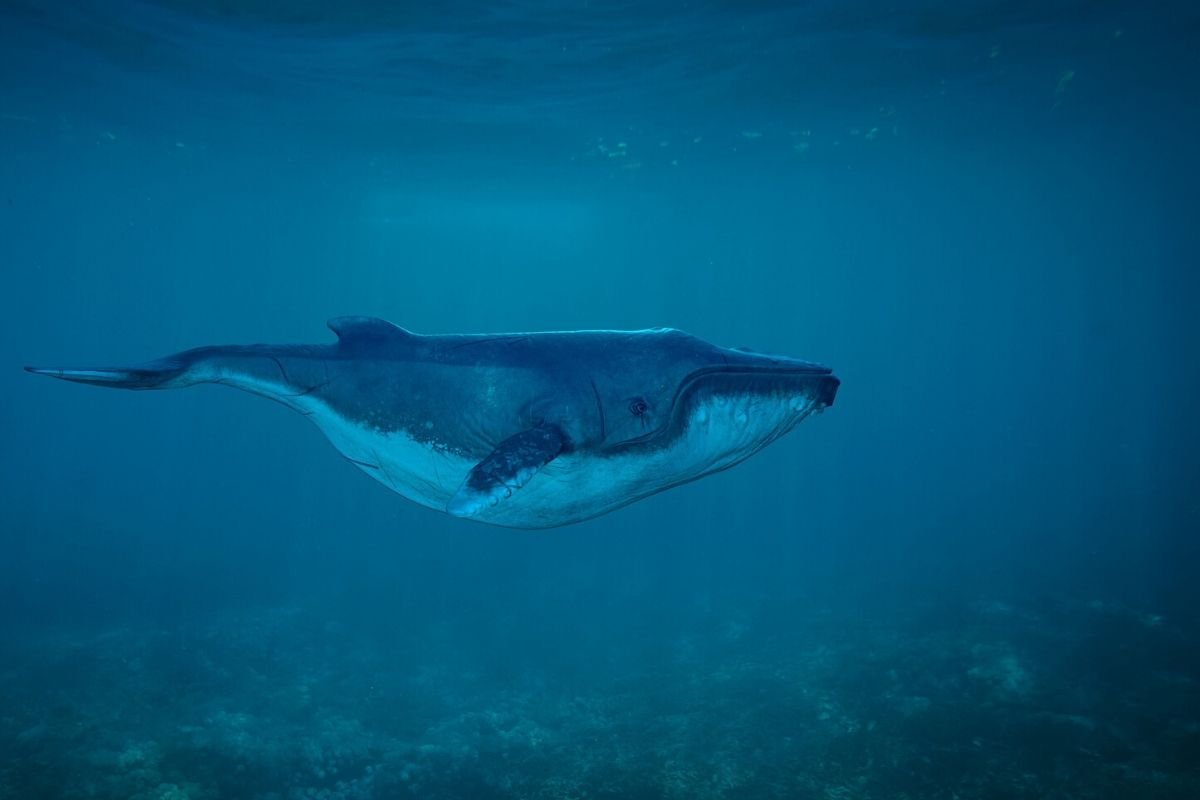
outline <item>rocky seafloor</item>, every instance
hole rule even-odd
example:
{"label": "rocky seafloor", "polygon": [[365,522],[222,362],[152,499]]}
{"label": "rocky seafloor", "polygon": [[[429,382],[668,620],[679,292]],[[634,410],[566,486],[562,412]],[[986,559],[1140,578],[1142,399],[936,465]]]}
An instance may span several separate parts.
{"label": "rocky seafloor", "polygon": [[380,798],[823,798],[1200,798],[1200,668],[1195,641],[1168,618],[1101,602],[1053,602],[1034,610],[984,600],[947,613],[945,608],[875,615],[812,610],[791,629],[762,631],[742,620],[716,621],[702,633],[678,634],[638,658],[597,659],[598,645],[573,669],[564,657],[542,671],[534,659],[491,670],[489,659],[433,653],[311,610],[277,608],[174,627],[129,627],[83,633],[65,631],[5,642],[0,665],[0,797],[162,800],[374,800]]}

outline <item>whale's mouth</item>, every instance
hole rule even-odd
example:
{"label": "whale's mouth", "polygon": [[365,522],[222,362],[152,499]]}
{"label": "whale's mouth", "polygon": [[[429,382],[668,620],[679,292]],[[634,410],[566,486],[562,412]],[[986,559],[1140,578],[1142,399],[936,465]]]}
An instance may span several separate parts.
{"label": "whale's mouth", "polygon": [[684,428],[693,408],[714,397],[743,398],[772,401],[776,407],[789,409],[801,417],[833,405],[840,382],[829,367],[808,362],[787,363],[782,359],[778,362],[760,365],[716,365],[693,370],[679,385],[671,401],[670,409],[661,425],[638,436],[620,442],[615,447],[629,447],[670,439]]}

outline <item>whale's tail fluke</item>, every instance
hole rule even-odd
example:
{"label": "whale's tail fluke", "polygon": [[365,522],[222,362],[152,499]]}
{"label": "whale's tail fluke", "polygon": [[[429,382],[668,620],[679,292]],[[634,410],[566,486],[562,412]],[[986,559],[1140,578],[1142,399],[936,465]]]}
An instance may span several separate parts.
{"label": "whale's tail fluke", "polygon": [[186,378],[190,365],[178,359],[165,359],[134,367],[68,368],[53,368],[26,366],[25,370],[30,373],[48,376],[69,381],[108,387],[140,390],[173,388],[190,385],[199,381]]}
{"label": "whale's tail fluke", "polygon": [[25,366],[27,372],[74,382],[113,388],[140,390],[180,388],[202,383],[224,384],[286,402],[291,398],[304,397],[329,381],[329,371],[324,357],[329,349],[321,346],[288,346],[246,345],[242,346],[207,346],[181,352],[135,366],[122,367],[67,368]]}

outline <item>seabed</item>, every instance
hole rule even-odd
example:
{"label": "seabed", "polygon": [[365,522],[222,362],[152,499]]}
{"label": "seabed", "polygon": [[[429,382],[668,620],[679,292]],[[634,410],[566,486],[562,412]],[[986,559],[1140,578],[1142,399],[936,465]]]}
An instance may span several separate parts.
{"label": "seabed", "polygon": [[427,638],[385,637],[303,609],[274,609],[172,629],[128,628],[5,644],[0,679],[0,797],[147,800],[376,800],[382,798],[679,798],[1147,798],[1200,798],[1200,666],[1193,636],[1153,613],[1097,602],[1061,601],[1030,608],[998,601],[872,615],[826,610],[806,611],[787,632],[746,619],[729,620],[625,654],[619,641],[581,651],[579,664],[558,660],[550,669],[454,651]]}

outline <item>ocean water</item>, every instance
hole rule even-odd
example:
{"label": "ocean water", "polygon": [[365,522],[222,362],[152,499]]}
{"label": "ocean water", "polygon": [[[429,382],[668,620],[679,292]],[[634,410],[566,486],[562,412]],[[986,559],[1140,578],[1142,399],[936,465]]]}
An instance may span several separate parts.
{"label": "ocean water", "polygon": [[[5,0],[0,18],[0,798],[188,800],[947,798],[1200,798],[1200,310],[1200,14],[1191,3],[814,0],[810,2],[274,2],[270,0]],[[332,342],[325,320],[345,313],[378,316],[423,333],[678,327],[708,340],[829,363],[843,381],[836,404],[741,465],[579,525],[541,531],[504,530],[430,511],[389,492],[343,460],[301,416],[219,385],[174,392],[107,392],[25,374],[23,364],[127,364],[207,343]]]}

